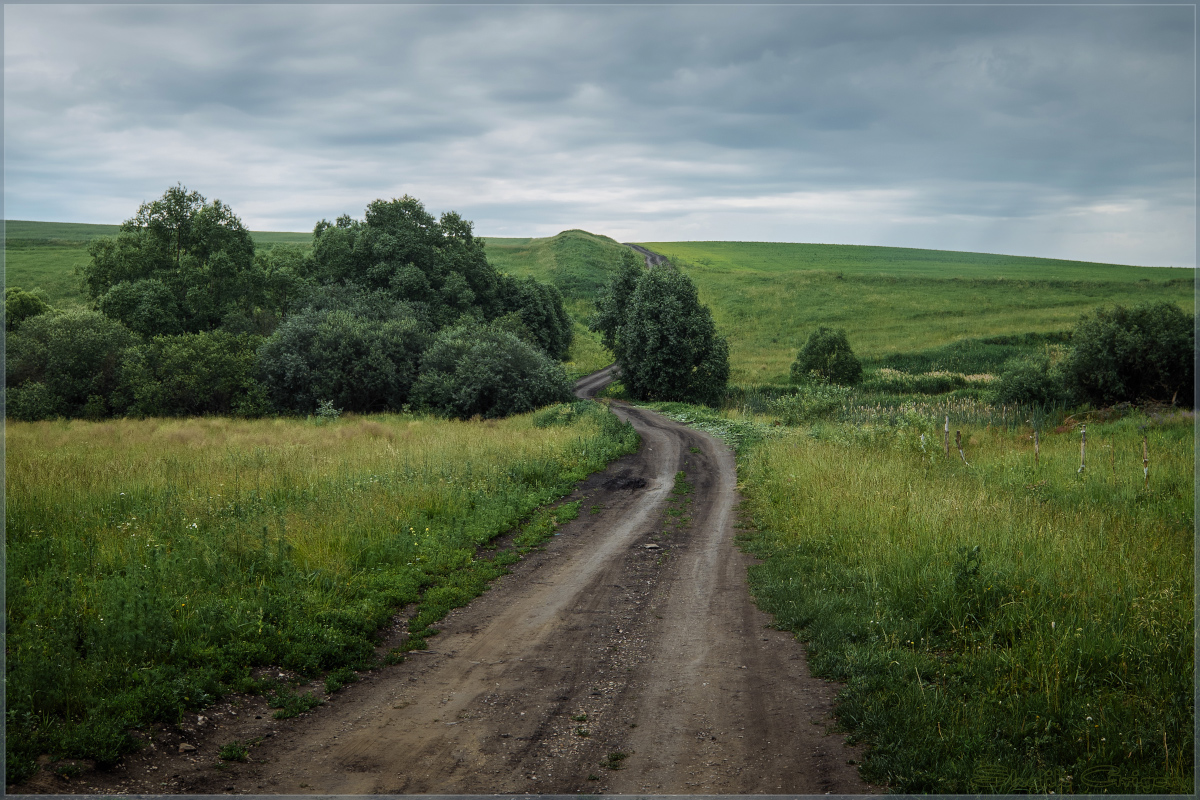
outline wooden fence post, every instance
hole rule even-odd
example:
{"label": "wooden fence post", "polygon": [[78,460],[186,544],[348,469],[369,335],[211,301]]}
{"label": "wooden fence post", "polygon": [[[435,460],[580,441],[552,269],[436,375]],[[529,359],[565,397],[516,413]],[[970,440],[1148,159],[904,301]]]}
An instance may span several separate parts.
{"label": "wooden fence post", "polygon": [[1143,456],[1144,478],[1144,488],[1148,490],[1148,458],[1147,437],[1144,433],[1143,440]]}
{"label": "wooden fence post", "polygon": [[945,455],[948,459],[950,450],[949,437],[949,415],[947,414],[945,418],[944,439]]}
{"label": "wooden fence post", "polygon": [[1077,472],[1082,473],[1084,472],[1086,465],[1086,423],[1081,426],[1081,465]]}
{"label": "wooden fence post", "polygon": [[961,438],[961,431],[956,429],[956,445],[961,457],[964,464],[969,467],[969,463],[966,461],[964,451],[963,453]]}

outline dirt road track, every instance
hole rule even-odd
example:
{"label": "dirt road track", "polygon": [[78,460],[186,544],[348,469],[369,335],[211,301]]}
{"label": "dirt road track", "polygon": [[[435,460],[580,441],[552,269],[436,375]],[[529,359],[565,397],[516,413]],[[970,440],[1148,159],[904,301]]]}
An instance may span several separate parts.
{"label": "dirt road track", "polygon": [[623,243],[627,246],[644,256],[647,268],[657,266],[667,261],[665,256],[655,253],[643,247],[627,243]]}
{"label": "dirt road track", "polygon": [[[827,730],[836,686],[809,677],[803,649],[789,634],[768,628],[769,619],[752,604],[745,586],[747,559],[734,545],[737,496],[734,456],[721,441],[642,409],[614,402],[613,411],[640,431],[643,446],[582,483],[572,497],[584,501],[579,518],[563,527],[542,552],[533,552],[470,606],[449,615],[426,653],[416,653],[335,695],[325,706],[282,724],[249,699],[236,719],[216,710],[197,751],[162,764],[161,787],[130,780],[125,790],[205,793],[358,794],[380,793],[857,794],[872,792],[847,762],[859,755]],[[252,750],[252,763],[213,767],[216,747],[235,738],[247,739],[272,734]],[[608,378],[600,374],[579,381],[578,394],[593,395]]]}

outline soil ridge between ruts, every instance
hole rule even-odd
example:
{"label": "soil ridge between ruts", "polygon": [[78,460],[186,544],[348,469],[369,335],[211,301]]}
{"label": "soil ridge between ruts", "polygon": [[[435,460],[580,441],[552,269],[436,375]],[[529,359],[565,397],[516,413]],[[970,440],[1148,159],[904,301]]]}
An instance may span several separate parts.
{"label": "soil ridge between ruts", "polygon": [[[184,723],[197,750],[177,754],[169,744],[130,758],[112,773],[94,773],[70,784],[41,772],[50,783],[25,789],[46,792],[325,794],[578,794],[861,794],[879,791],[861,780],[853,764],[861,753],[831,731],[835,685],[809,676],[803,647],[753,605],[744,580],[750,559],[734,543],[738,499],[734,456],[724,442],[642,408],[613,401],[609,407],[642,435],[642,447],[580,483],[567,501],[583,501],[578,518],[562,526],[542,550],[533,551],[472,604],[447,616],[426,652],[412,652],[404,663],[379,669],[329,698],[326,704],[293,720],[275,721],[261,697],[239,698],[209,711],[202,727],[193,715]],[[617,372],[614,365],[577,381],[577,396],[593,397]],[[219,762],[218,748],[234,740],[254,743],[247,763]]]}

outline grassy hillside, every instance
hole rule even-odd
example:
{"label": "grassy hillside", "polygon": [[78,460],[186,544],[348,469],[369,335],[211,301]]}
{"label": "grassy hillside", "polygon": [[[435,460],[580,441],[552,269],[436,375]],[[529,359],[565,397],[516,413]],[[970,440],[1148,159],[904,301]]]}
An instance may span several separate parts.
{"label": "grassy hillside", "polygon": [[500,270],[515,276],[530,276],[556,285],[567,300],[593,301],[599,291],[608,281],[625,248],[613,239],[579,230],[569,230],[552,237],[540,238],[484,238],[489,261]]}
{"label": "grassy hillside", "polygon": [[730,339],[733,383],[783,382],[800,346],[818,325],[846,328],[852,345],[868,365],[882,365],[903,353],[937,350],[965,340],[1015,334],[1056,332],[1071,329],[1081,314],[1101,305],[1170,301],[1190,311],[1194,305],[1194,276],[1191,270],[1137,267],[956,252],[853,246],[723,242],[647,242],[642,246],[667,255],[696,282],[702,301],[711,307],[718,327]]}
{"label": "grassy hillside", "polygon": [[[5,286],[15,286],[28,290],[41,289],[50,303],[58,308],[85,304],[86,297],[79,287],[75,270],[89,263],[87,244],[97,237],[115,235],[119,230],[119,225],[47,222],[8,220],[5,224]],[[311,232],[266,232],[252,231],[251,235],[259,247],[283,243],[311,244]]]}

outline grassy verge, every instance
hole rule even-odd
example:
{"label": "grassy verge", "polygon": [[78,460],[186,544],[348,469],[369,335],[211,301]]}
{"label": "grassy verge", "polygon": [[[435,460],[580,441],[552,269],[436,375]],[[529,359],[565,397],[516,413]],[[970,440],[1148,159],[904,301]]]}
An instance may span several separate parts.
{"label": "grassy verge", "polygon": [[[568,492],[578,480],[636,446],[636,435],[594,403],[577,403],[502,421],[467,423],[398,416],[349,417],[324,425],[285,419],[238,421],[223,419],[17,423],[7,424],[7,781],[29,775],[38,754],[93,759],[105,766],[137,746],[136,728],[152,722],[171,722],[231,691],[280,691],[253,678],[259,666],[281,666],[306,676],[375,664],[376,633],[398,607],[419,601],[413,644],[433,633],[428,624],[480,592],[505,566],[503,558],[481,556],[479,547],[528,517],[531,511]],[[518,546],[532,546],[546,522],[536,514]]]}
{"label": "grassy verge", "polygon": [[[950,458],[943,453],[941,419],[914,407],[883,409],[825,407],[792,427],[781,423],[780,407],[754,412],[743,406],[720,411],[676,404],[655,405],[671,416],[723,436],[738,448],[739,482],[752,523],[741,544],[764,560],[748,576],[757,603],[806,642],[813,673],[845,682],[836,711],[842,727],[870,747],[861,768],[865,778],[902,793],[1193,792],[1193,599],[1194,417],[1189,413],[1133,414],[1088,424],[1088,466],[1080,473],[1080,432],[1070,419],[1042,420],[1036,464],[1031,430],[1021,414],[1001,422],[998,410],[973,400],[952,417]],[[1142,437],[1148,441],[1151,484],[1144,488]],[[962,431],[963,455],[953,446],[957,429]]]}

